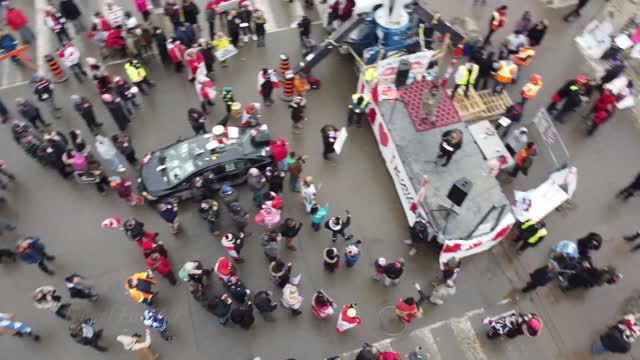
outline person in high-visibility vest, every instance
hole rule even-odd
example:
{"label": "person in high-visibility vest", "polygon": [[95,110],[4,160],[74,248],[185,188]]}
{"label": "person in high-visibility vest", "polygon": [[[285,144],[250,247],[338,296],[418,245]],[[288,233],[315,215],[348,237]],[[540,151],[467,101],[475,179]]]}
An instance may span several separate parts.
{"label": "person in high-visibility vest", "polygon": [[533,157],[537,155],[537,150],[536,145],[532,142],[528,142],[525,147],[518,151],[515,157],[515,164],[510,176],[514,178],[517,177],[518,173],[521,172],[526,176],[528,175],[528,170],[532,165],[533,161]]}
{"label": "person in high-visibility vest", "polygon": [[153,291],[153,285],[157,285],[157,281],[152,279],[151,271],[144,272],[136,273],[127,278],[125,285],[125,287],[128,291],[129,296],[136,302],[143,303],[149,306],[153,305],[152,301],[153,296],[157,293]]}
{"label": "person in high-visibility vest", "polygon": [[513,241],[517,244],[521,242],[523,243],[520,246],[517,251],[520,256],[527,248],[534,247],[541,243],[548,234],[548,232],[543,221],[538,221],[528,220],[520,225],[519,229],[519,233]]}
{"label": "person in high-visibility vest", "polygon": [[376,66],[371,66],[365,71],[364,78],[367,83],[371,83],[377,76]]}
{"label": "person in high-visibility vest", "polygon": [[503,27],[506,23],[507,18],[506,17],[506,12],[509,6],[503,5],[494,10],[491,15],[491,19],[489,25],[489,29],[488,33],[485,38],[483,44],[485,46],[490,44],[490,39],[494,32]]}
{"label": "person in high-visibility vest", "polygon": [[523,108],[527,101],[535,97],[536,95],[543,86],[543,82],[541,76],[537,74],[533,74],[530,79],[528,83],[524,85],[520,92],[521,98],[520,104]]}
{"label": "person in high-visibility vest", "polygon": [[155,86],[155,83],[150,80],[147,75],[146,71],[142,65],[138,60],[134,59],[130,59],[124,66],[125,71],[127,75],[134,85],[139,89],[142,94],[147,95],[147,93],[142,85],[146,85],[149,89]]}
{"label": "person in high-visibility vest", "polygon": [[535,50],[532,46],[528,45],[524,45],[526,46],[521,47],[518,52],[515,56],[515,63],[519,66],[528,66],[535,56],[536,54]]}
{"label": "person in high-visibility vest", "polygon": [[226,107],[227,114],[229,114],[231,110],[231,105],[235,102],[232,87],[228,86],[223,88],[222,97]]}
{"label": "person in high-visibility vest", "polygon": [[479,71],[479,66],[473,62],[466,62],[468,63],[459,66],[454,76],[456,83],[452,91],[451,95],[451,99],[453,100],[459,87],[463,87],[465,88],[464,92],[465,98],[468,97],[468,92],[470,87],[474,85],[478,75]]}
{"label": "person in high-visibility vest", "polygon": [[510,59],[500,60],[498,63],[498,67],[496,71],[495,80],[495,84],[493,90],[494,95],[500,95],[506,86],[506,85],[511,84],[517,76],[518,66]]}
{"label": "person in high-visibility vest", "polygon": [[348,126],[352,126],[354,121],[358,127],[362,127],[362,119],[365,115],[366,110],[368,105],[368,97],[360,93],[356,93],[351,96],[351,101],[348,107],[350,108],[348,119]]}

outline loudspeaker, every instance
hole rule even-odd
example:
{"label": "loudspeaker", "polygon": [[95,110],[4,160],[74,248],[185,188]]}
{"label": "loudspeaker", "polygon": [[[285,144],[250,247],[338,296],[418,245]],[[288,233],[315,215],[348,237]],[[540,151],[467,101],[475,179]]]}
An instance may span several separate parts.
{"label": "loudspeaker", "polygon": [[395,80],[395,84],[396,88],[399,88],[405,86],[409,75],[410,67],[411,69],[411,64],[409,61],[405,60],[401,60],[398,65],[398,67]]}
{"label": "loudspeaker", "polygon": [[463,177],[455,181],[448,193],[447,196],[448,199],[457,206],[460,207],[473,187],[473,183],[467,178]]}

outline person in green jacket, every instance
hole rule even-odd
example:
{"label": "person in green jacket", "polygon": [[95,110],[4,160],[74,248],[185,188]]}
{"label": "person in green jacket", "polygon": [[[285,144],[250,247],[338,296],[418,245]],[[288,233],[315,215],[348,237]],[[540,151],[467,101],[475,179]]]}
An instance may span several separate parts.
{"label": "person in green jacket", "polygon": [[317,203],[314,203],[310,210],[310,216],[312,224],[312,227],[315,232],[319,231],[326,215],[329,209],[329,205],[327,204],[322,208],[319,207]]}

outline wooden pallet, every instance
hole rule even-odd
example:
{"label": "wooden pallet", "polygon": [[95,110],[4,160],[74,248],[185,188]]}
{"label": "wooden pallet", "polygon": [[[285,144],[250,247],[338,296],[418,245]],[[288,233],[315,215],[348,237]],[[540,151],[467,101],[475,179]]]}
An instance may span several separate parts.
{"label": "wooden pallet", "polygon": [[464,121],[469,121],[475,118],[480,114],[486,111],[484,103],[473,88],[469,88],[468,97],[464,97],[464,88],[459,88],[457,91],[456,97],[454,98],[453,103],[460,117]]}
{"label": "wooden pallet", "polygon": [[506,91],[504,91],[499,95],[494,95],[493,90],[489,89],[478,92],[479,97],[485,106],[485,110],[478,115],[479,117],[475,120],[496,120],[504,114],[507,107],[512,105],[513,103]]}

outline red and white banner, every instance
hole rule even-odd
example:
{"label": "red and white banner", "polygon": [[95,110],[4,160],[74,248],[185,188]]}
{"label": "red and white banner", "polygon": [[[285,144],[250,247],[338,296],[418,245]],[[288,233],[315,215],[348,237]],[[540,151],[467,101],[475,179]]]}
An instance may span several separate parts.
{"label": "red and white banner", "polygon": [[493,231],[486,234],[470,238],[471,239],[449,240],[445,240],[439,259],[440,264],[443,264],[453,257],[461,258],[488,250],[489,249],[500,242],[509,232],[515,223],[515,218],[511,213],[507,213],[500,221]]}

